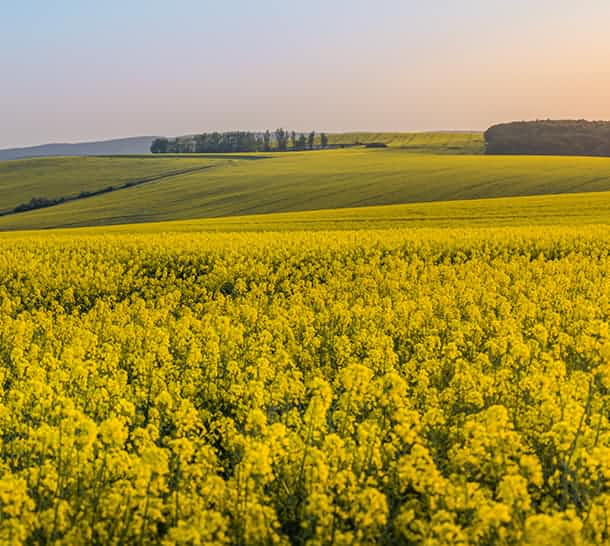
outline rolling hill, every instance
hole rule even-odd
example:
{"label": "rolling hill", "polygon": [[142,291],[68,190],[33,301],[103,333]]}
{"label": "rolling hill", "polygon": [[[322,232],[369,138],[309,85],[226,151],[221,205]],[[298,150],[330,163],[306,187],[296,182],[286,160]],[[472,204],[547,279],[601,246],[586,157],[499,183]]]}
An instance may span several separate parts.
{"label": "rolling hill", "polygon": [[0,162],[0,214],[8,212],[18,205],[25,203],[36,197],[43,197],[51,199],[76,197],[83,192],[94,192],[110,187],[116,188],[128,184],[134,184],[146,179],[163,177],[220,163],[206,158],[197,157],[193,158],[155,157],[79,157],[39,158]]}
{"label": "rolling hill", "polygon": [[66,156],[111,155],[145,154],[150,153],[150,146],[155,137],[144,136],[146,137],[134,137],[93,142],[73,143],[54,143],[35,146],[5,149],[0,150],[0,160],[11,160],[35,157]]}
{"label": "rolling hill", "polygon": [[[479,199],[348,208],[196,219],[69,228],[59,228],[45,234],[49,237],[76,237],[80,235],[147,234],[217,232],[262,232],[359,230],[433,229],[446,228],[459,229],[545,226],[552,230],[561,226],[575,227],[597,225],[604,231],[610,223],[610,192],[591,192],[586,193]],[[0,238],[39,236],[39,231],[0,231]]]}
{"label": "rolling hill", "polygon": [[55,197],[112,184],[123,186],[130,181],[145,181],[139,185],[34,211],[0,217],[0,229],[25,229],[129,223],[345,208],[548,194],[610,191],[610,158],[532,157],[415,154],[393,149],[369,150],[343,150],[280,154],[269,154],[265,159],[251,161],[261,156],[204,156],[56,159],[34,176],[39,159],[23,165],[21,171],[0,175],[0,204],[26,200],[22,189],[27,186],[28,195],[49,196],[51,188]]}
{"label": "rolling hill", "polygon": [[459,132],[447,131],[441,132],[380,133],[368,132],[361,132],[329,134],[329,144],[335,145],[339,144],[374,143],[384,144],[389,147],[422,153],[478,154],[484,152],[485,144],[482,132]]}

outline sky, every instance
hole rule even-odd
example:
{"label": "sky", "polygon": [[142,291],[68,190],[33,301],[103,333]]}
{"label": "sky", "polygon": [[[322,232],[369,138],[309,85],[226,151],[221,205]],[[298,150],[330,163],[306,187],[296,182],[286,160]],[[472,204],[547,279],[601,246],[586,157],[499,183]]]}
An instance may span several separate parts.
{"label": "sky", "polygon": [[70,142],[142,135],[171,136],[216,130],[259,130],[280,127],[302,131],[367,131],[482,130],[494,123],[513,120],[557,118],[610,119],[610,4],[609,0],[311,0],[296,2],[281,0],[103,0],[0,0],[0,148],[55,142]]}

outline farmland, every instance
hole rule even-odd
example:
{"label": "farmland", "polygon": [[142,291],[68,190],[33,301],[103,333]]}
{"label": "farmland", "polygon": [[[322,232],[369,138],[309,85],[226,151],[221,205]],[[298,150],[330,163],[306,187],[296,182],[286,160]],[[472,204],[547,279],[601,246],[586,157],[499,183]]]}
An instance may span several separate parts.
{"label": "farmland", "polygon": [[[0,186],[0,202],[14,205],[32,196],[55,197],[69,195],[161,174],[161,178],[135,186],[39,210],[0,218],[0,229],[22,229],[117,224],[316,210],[440,201],[605,191],[610,189],[610,158],[536,157],[499,157],[467,155],[415,154],[395,149],[373,150],[352,149],[297,153],[267,154],[261,159],[247,160],[261,156],[189,156],[153,158],[85,158],[45,160],[50,166],[47,174],[37,177],[39,160],[22,163],[18,161],[0,164],[0,171],[5,173]],[[172,170],[199,169],[195,172],[176,175]],[[24,198],[19,192],[20,184],[28,189]],[[23,167],[11,173],[15,165]]]}
{"label": "farmland", "polygon": [[[83,226],[45,231],[4,231],[0,237],[0,544],[231,545],[555,545],[585,546],[610,542],[610,234],[610,163],[608,159],[513,157],[413,153],[391,148],[242,156],[205,156],[55,159],[28,181],[31,195],[73,195],[108,185],[137,185],[43,209],[0,217],[2,229]],[[3,192],[14,183],[4,164]],[[21,176],[42,160],[22,164]]]}
{"label": "farmland", "polygon": [[96,229],[5,235],[0,239],[1,448],[0,535],[3,543],[114,544],[512,544],[600,543],[609,539],[607,486],[610,437],[609,236],[605,226],[560,227],[452,228],[266,233],[172,233],[171,225],[131,226],[132,234]]}
{"label": "farmland", "polygon": [[381,143],[393,148],[399,148],[404,150],[422,153],[476,154],[484,152],[484,143],[483,134],[476,132],[430,132],[408,133],[389,133],[357,132],[355,133],[341,133],[328,135],[330,144]]}
{"label": "farmland", "polygon": [[[103,234],[147,234],[164,233],[304,231],[370,230],[438,228],[466,228],[504,226],[569,226],[610,225],[610,192],[590,192],[588,193],[548,195],[486,199],[463,200],[364,207],[236,216],[131,224],[116,224],[103,227]],[[57,229],[47,235],[56,234],[101,234],[100,228],[92,227]],[[19,237],[39,236],[39,231],[20,232]],[[0,234],[0,239],[13,237],[9,231]],[[18,219],[28,215],[19,215],[11,218]]]}
{"label": "farmland", "polygon": [[195,168],[204,167],[212,164],[212,160],[183,158],[109,157],[67,157],[65,158],[40,158],[0,162],[0,213],[7,213],[17,206],[35,197],[45,197],[53,199],[62,197],[67,198],[75,197],[82,192],[94,192],[110,187],[118,188],[127,184],[134,184],[144,179],[170,176],[180,172]]}

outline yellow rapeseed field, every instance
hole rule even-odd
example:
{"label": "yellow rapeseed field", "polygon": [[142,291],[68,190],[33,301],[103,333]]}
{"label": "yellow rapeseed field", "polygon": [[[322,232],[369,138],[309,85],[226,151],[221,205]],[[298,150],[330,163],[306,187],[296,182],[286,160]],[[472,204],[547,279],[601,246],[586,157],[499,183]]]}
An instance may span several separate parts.
{"label": "yellow rapeseed field", "polygon": [[610,235],[606,227],[557,227],[266,233],[18,234],[0,238],[0,545],[40,544],[195,545],[577,545],[610,541]]}

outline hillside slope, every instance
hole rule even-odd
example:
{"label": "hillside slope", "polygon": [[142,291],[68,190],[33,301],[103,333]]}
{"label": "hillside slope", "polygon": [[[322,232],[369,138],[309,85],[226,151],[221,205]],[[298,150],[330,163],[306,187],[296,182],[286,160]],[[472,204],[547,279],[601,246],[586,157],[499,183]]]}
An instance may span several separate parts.
{"label": "hillside slope", "polygon": [[173,157],[151,157],[132,158],[112,157],[102,157],[40,158],[0,162],[0,214],[5,213],[17,206],[28,202],[35,197],[43,197],[51,199],[74,197],[82,192],[94,192],[110,186],[116,188],[128,183],[136,182],[146,178],[164,176],[217,163],[214,159],[198,157],[177,158]]}
{"label": "hillside slope", "polygon": [[[564,193],[590,192],[610,190],[610,159],[596,158],[477,156],[412,154],[396,150],[352,150],[276,154],[259,161],[227,160],[229,156],[207,158],[215,163],[216,168],[175,176],[170,176],[138,186],[31,212],[0,217],[0,229],[26,229],[71,226],[100,225],[313,210],[436,201]],[[182,162],[182,158],[160,158],[161,162],[167,159]],[[206,156],[200,156],[189,161],[201,161]]]}
{"label": "hillside slope", "polygon": [[[596,225],[602,228],[610,225],[610,192],[590,192],[586,193],[462,200],[294,212],[155,222],[110,225],[53,230],[52,234],[45,231],[47,236],[67,236],[113,234],[127,233],[132,234],[222,232],[258,232],[364,230],[451,228],[460,229],[510,227],[545,226],[551,229],[566,226],[574,227]],[[0,238],[39,236],[40,231],[0,231]]]}
{"label": "hillside slope", "polygon": [[9,160],[36,157],[65,156],[108,155],[150,154],[150,146],[155,137],[144,136],[146,137],[134,137],[93,142],[73,143],[54,143],[36,146],[5,149],[0,150],[0,160]]}
{"label": "hillside slope", "polygon": [[336,134],[329,134],[329,144],[381,143],[393,148],[400,148],[404,150],[423,153],[474,154],[484,153],[485,145],[483,134],[479,132],[446,132],[377,133],[371,132],[360,132]]}
{"label": "hillside slope", "polygon": [[[215,218],[105,227],[104,230],[133,232],[138,233],[175,231],[179,232],[222,231],[226,232],[356,230],[412,228],[469,228],[509,226],[576,226],[610,224],[610,191],[585,193],[464,200],[322,210]],[[94,232],[100,232],[100,228],[89,228]]]}

